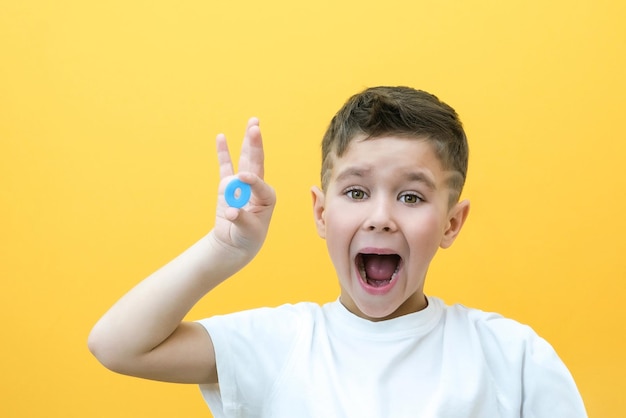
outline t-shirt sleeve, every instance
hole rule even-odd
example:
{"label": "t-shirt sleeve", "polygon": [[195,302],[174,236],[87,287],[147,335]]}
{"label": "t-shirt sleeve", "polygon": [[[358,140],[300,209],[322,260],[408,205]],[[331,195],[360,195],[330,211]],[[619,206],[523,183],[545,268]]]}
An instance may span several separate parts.
{"label": "t-shirt sleeve", "polygon": [[582,399],[571,374],[552,346],[530,327],[497,314],[473,310],[469,314],[481,341],[484,359],[488,366],[491,377],[498,387],[500,402],[507,411],[519,411],[520,418],[553,418],[557,417],[586,418],[587,414]]}
{"label": "t-shirt sleeve", "polygon": [[530,327],[492,313],[486,320],[477,322],[478,329],[480,334],[492,375],[506,395],[506,404],[519,404],[520,418],[553,418],[557,417],[586,418],[587,416],[582,399],[571,374],[552,346]]}
{"label": "t-shirt sleeve", "polygon": [[523,369],[523,393],[522,416],[526,418],[550,418],[555,417],[586,418],[587,414],[582,399],[571,374],[550,344],[533,332],[527,340],[525,358],[525,363]]}
{"label": "t-shirt sleeve", "polygon": [[246,416],[251,412],[258,413],[262,408],[263,400],[269,398],[274,386],[290,356],[295,342],[306,327],[306,317],[302,308],[295,305],[285,305],[275,308],[262,308],[213,317],[198,321],[209,333],[214,346],[219,384],[209,384],[200,386],[204,398],[216,418]]}

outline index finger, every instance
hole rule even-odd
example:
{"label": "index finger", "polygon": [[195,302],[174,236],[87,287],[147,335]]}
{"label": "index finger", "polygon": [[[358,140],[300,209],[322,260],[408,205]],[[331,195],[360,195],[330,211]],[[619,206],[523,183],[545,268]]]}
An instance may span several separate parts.
{"label": "index finger", "polygon": [[224,134],[218,134],[216,138],[217,154],[219,166],[220,178],[222,179],[226,177],[234,175],[234,171],[230,154],[226,138]]}
{"label": "index finger", "polygon": [[239,171],[245,171],[253,173],[262,179],[264,178],[264,152],[261,131],[259,125],[259,120],[256,118],[251,118],[248,122],[244,138],[239,161]]}

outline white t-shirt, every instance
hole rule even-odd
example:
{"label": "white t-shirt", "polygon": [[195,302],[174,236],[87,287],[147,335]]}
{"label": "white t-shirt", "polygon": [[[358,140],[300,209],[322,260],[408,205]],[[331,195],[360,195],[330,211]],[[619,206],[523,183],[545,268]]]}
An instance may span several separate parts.
{"label": "white t-shirt", "polygon": [[581,418],[587,416],[582,401],[572,377],[551,346],[529,327],[495,314],[467,308],[461,305],[445,306],[441,300],[429,296],[429,306],[422,311],[386,321],[372,322],[353,315],[338,301],[319,306],[313,303],[302,303],[271,308],[263,308],[210,318],[200,321],[210,334],[215,348],[219,385],[201,385],[202,393],[215,417],[249,417],[294,418],[317,417],[399,418],[406,417],[443,418]]}

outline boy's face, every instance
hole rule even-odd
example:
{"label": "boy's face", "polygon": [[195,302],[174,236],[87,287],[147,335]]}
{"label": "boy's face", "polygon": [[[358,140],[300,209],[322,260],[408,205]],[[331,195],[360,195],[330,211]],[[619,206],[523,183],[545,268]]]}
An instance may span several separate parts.
{"label": "boy's face", "polygon": [[355,315],[374,320],[389,319],[423,309],[427,303],[423,291],[425,277],[430,263],[439,247],[445,248],[451,245],[461,228],[469,210],[469,201],[462,201],[450,208],[447,180],[451,173],[443,169],[429,142],[420,139],[389,136],[375,139],[355,138],[341,158],[335,157],[331,175],[326,192],[313,188],[314,211],[319,235],[326,240],[328,249],[339,279],[341,290],[340,301]]}

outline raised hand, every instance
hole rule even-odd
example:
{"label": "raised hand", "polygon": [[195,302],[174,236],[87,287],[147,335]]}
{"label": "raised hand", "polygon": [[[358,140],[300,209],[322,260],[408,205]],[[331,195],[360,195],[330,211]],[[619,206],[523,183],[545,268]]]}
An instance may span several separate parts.
{"label": "raised hand", "polygon": [[[238,166],[239,170],[236,176],[225,135],[219,134],[216,139],[220,176],[220,182],[218,190],[218,203],[216,213],[216,219],[212,235],[216,243],[222,246],[234,255],[243,257],[247,262],[257,253],[266,237],[271,217],[276,201],[275,192],[264,180],[264,153],[261,133],[258,119],[252,117],[248,122],[245,133]],[[224,192],[227,185],[235,176],[251,186],[252,194],[248,204],[240,209],[229,207],[224,196]]]}

